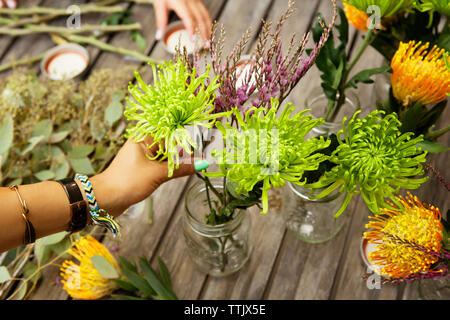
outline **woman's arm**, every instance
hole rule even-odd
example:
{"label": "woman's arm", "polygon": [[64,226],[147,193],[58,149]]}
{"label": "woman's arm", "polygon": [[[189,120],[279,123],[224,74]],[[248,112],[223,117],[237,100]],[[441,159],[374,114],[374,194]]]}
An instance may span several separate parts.
{"label": "woman's arm", "polygon": [[[146,157],[146,153],[151,152],[146,149],[143,143],[134,143],[128,140],[118,153],[108,168],[103,172],[90,178],[99,207],[107,211],[110,215],[117,217],[130,206],[145,199],[163,183],[168,180],[168,171],[167,162],[151,161]],[[67,230],[71,219],[71,212],[68,198],[62,186],[57,181],[47,181],[34,184],[19,186],[19,191],[29,210],[28,217],[35,229],[37,239],[51,234]],[[0,252],[22,245],[26,225],[22,215],[22,207],[15,191],[8,188],[0,188]],[[179,169],[175,170],[173,178],[189,175],[195,172],[193,158],[182,158]],[[78,180],[76,180],[85,200],[86,196]]]}

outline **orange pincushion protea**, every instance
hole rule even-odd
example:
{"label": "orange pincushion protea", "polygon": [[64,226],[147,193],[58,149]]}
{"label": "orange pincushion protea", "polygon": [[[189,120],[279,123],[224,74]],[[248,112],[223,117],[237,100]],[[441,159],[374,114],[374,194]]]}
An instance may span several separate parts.
{"label": "orange pincushion protea", "polygon": [[379,274],[388,276],[392,278],[398,278],[422,272],[434,272],[429,270],[432,264],[437,262],[440,259],[434,254],[440,251],[442,247],[443,231],[439,209],[432,206],[424,206],[417,198],[408,193],[409,197],[395,197],[402,205],[393,209],[381,209],[382,216],[369,217],[372,219],[365,227],[373,230],[364,233],[364,238],[375,244],[376,250],[368,255],[371,263],[380,266],[377,270]]}
{"label": "orange pincushion protea", "polygon": [[68,260],[64,261],[61,269],[61,273],[63,286],[70,296],[77,299],[98,299],[104,296],[111,294],[113,290],[118,288],[113,280],[102,277],[95,268],[90,258],[97,255],[104,257],[119,273],[119,267],[116,260],[106,248],[94,238],[90,236],[86,236],[75,242],[73,246],[68,252],[80,262],[77,265],[74,261]]}
{"label": "orange pincushion protea", "polygon": [[437,103],[446,99],[447,95],[450,91],[450,72],[446,67],[443,55],[445,50],[434,46],[431,50],[426,52],[430,45],[429,43],[421,44],[421,42],[415,43],[415,40],[408,43],[401,43],[391,62],[392,71],[391,80],[394,97],[404,105],[405,107],[413,103],[419,102],[424,105]]}
{"label": "orange pincushion protea", "polygon": [[355,7],[345,3],[343,3],[344,7],[344,11],[348,21],[357,29],[361,31],[368,31],[368,29],[367,22],[369,18],[367,14],[363,11]]}

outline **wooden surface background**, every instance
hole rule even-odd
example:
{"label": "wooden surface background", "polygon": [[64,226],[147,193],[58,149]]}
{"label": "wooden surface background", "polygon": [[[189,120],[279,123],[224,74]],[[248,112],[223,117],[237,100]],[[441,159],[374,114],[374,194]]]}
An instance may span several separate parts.
{"label": "wooden surface background", "polygon": [[[250,259],[240,271],[225,278],[213,278],[198,271],[187,256],[181,229],[181,220],[184,213],[184,196],[189,185],[195,181],[194,177],[172,180],[160,187],[153,195],[154,215],[152,226],[148,224],[147,214],[122,216],[120,220],[123,235],[120,242],[107,235],[102,241],[107,247],[118,246],[118,254],[129,258],[148,257],[156,267],[156,257],[161,255],[172,275],[174,289],[180,299],[417,299],[416,284],[384,285],[379,289],[368,289],[366,282],[361,277],[366,271],[359,252],[361,236],[370,213],[360,197],[355,197],[342,217],[346,224],[334,239],[322,244],[308,244],[299,240],[285,228],[281,213],[282,209],[271,209],[267,215],[261,217],[257,211],[252,212],[252,239],[254,248]],[[276,20],[287,6],[288,0],[203,0],[214,20],[224,25],[227,35],[224,52],[231,49],[249,27],[253,30],[252,42],[247,47],[249,52],[261,26],[261,19]],[[294,31],[300,38],[311,26],[318,11],[329,21],[333,13],[330,0],[297,0],[296,11],[286,24],[282,34],[284,41],[288,41]],[[0,65],[12,58],[38,54],[55,45],[47,35],[30,35],[15,39],[4,36],[0,36]],[[142,33],[148,44],[145,53],[160,60],[172,58],[154,37],[156,31],[153,7],[149,5],[132,4],[128,6],[132,13],[132,19],[143,24]],[[59,272],[57,266],[44,269],[44,274],[39,286],[32,295],[30,299],[69,299],[68,295],[55,282]],[[422,200],[437,206],[445,213],[449,207],[447,192],[434,176],[418,190],[414,191]],[[91,58],[89,71],[99,68],[114,68],[121,65],[137,63],[116,54],[100,51],[93,47],[88,47]],[[304,107],[305,99],[312,90],[320,86],[319,72],[313,67],[287,100],[300,108]],[[385,63],[378,53],[370,47],[354,70],[376,67]],[[374,109],[375,95],[373,85],[361,85],[357,92],[362,108]],[[86,1],[50,0],[21,0],[24,6],[38,5],[65,8],[72,4],[81,3]],[[110,44],[138,48],[129,39],[128,33],[104,37]],[[362,41],[362,34],[351,27],[351,39],[348,49],[352,54]],[[429,157],[434,167],[444,171],[448,164],[447,154]],[[83,23],[98,21],[98,16],[87,14],[81,17]],[[448,108],[437,127],[448,124],[449,112]],[[151,81],[150,67],[144,75],[145,81]],[[277,191],[273,199],[287,192],[284,188]],[[57,25],[65,25],[65,18],[53,22]],[[442,143],[449,145],[449,134]]]}

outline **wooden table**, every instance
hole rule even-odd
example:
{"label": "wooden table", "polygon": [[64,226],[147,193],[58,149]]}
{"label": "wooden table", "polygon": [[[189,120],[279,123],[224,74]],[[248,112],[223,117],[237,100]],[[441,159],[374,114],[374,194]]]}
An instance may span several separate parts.
{"label": "wooden table", "polygon": [[[123,236],[119,243],[107,235],[102,242],[108,247],[119,246],[118,254],[129,258],[148,257],[156,267],[156,257],[161,256],[166,263],[172,275],[174,289],[180,299],[416,299],[415,285],[384,285],[379,289],[370,289],[361,277],[366,271],[359,252],[361,236],[370,213],[360,197],[355,197],[343,216],[346,224],[334,239],[322,244],[308,244],[297,239],[291,232],[287,231],[280,213],[273,209],[265,216],[260,216],[257,211],[252,213],[252,240],[254,248],[250,259],[240,271],[225,278],[213,278],[198,271],[187,255],[181,228],[181,220],[184,213],[184,198],[187,188],[195,181],[194,177],[173,180],[160,187],[153,195],[154,211],[153,225],[148,225],[146,213],[121,218]],[[225,52],[229,51],[249,26],[255,36],[261,25],[261,19],[276,20],[287,5],[288,0],[203,0],[213,17],[225,26],[227,37]],[[282,36],[287,42],[294,31],[300,37],[313,23],[316,12],[321,11],[329,22],[333,8],[328,0],[297,0],[297,10],[284,27]],[[35,55],[54,45],[47,35],[31,35],[15,39],[4,36],[0,38],[0,63],[4,63],[12,57],[21,58],[24,54]],[[159,59],[169,59],[170,55],[165,52],[161,43],[155,41],[155,27],[153,6],[135,4],[130,6],[133,20],[143,24],[143,35],[148,43],[146,54]],[[44,270],[42,280],[30,299],[69,299],[68,295],[55,282],[59,268],[51,267]],[[445,213],[450,206],[447,192],[434,176],[415,193],[425,201],[435,204]],[[88,47],[91,58],[90,70],[136,63],[116,54],[100,51],[93,47]],[[287,100],[302,108],[305,99],[311,91],[319,86],[319,72],[313,67]],[[383,58],[370,47],[355,69],[375,67],[383,64]],[[28,6],[34,4],[64,8],[84,1],[52,0],[21,0]],[[374,107],[374,86],[361,85],[358,94],[363,107]],[[129,35],[124,33],[104,38],[113,45],[136,46],[130,43]],[[430,157],[432,164],[442,171],[448,167],[448,157],[444,154]],[[362,39],[361,34],[351,27],[351,40],[348,50],[353,53]],[[98,16],[87,15],[82,17],[82,23],[98,20]],[[439,126],[449,117],[448,107]],[[151,72],[147,72],[144,77],[147,81],[151,81]],[[59,20],[55,24],[64,25],[64,20]],[[448,136],[444,144],[449,145]]]}

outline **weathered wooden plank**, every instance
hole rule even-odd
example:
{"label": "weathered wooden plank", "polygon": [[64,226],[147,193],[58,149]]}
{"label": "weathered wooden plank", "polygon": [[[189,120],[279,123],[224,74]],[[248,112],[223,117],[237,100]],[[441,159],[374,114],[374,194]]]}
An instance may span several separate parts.
{"label": "weathered wooden plank", "polygon": [[[6,53],[1,60],[0,64],[8,63],[8,61],[26,57],[26,56],[30,57],[38,55],[48,49],[55,45],[48,34],[33,34],[29,35],[23,36],[18,39],[11,45]],[[78,4],[84,2],[79,0],[77,1],[62,0],[58,1],[45,0],[41,5],[46,6],[60,8],[66,8],[73,4]],[[54,20],[50,23],[53,25],[65,26],[66,18],[62,17]],[[35,63],[32,68],[39,73],[39,63]],[[5,71],[1,76],[5,76],[12,71]]]}
{"label": "weathered wooden plank", "polygon": [[[102,243],[109,248],[116,246],[118,250],[117,254],[129,258],[134,259],[140,256],[151,257],[158,246],[161,237],[178,203],[178,200],[189,178],[188,177],[170,181],[164,184],[152,195],[153,199],[153,209],[154,213],[152,225],[149,225],[147,211],[132,216],[126,215],[121,216],[118,220],[122,227],[121,231],[123,236],[119,239],[115,239],[108,234]],[[56,278],[59,272],[57,268],[51,268],[45,272],[44,279],[50,279],[50,281],[43,281],[40,286],[31,297],[31,299],[67,299],[67,294],[62,290],[60,286],[54,286],[52,279]],[[94,55],[101,55],[92,68],[124,66],[124,60],[121,56],[113,54],[102,54],[94,52]],[[146,18],[150,15],[153,16],[153,6],[133,6],[132,13],[135,21]],[[111,43],[117,45],[129,45],[130,41],[126,35],[118,35],[112,39]],[[218,14],[218,6],[219,1],[205,1],[205,2],[213,18]],[[148,50],[150,51],[153,46],[154,40],[154,34],[151,30],[144,33],[149,45]],[[147,72],[143,78],[146,80],[151,73]],[[130,73],[130,82],[134,74]],[[137,12],[141,12],[138,16]]]}
{"label": "weathered wooden plank", "polygon": [[[0,59],[6,51],[13,42],[14,42],[15,38],[3,35],[0,38]],[[22,7],[28,7],[36,5],[38,5],[44,0],[25,0],[20,3],[21,8]]]}
{"label": "weathered wooden plank", "polygon": [[[285,234],[285,228],[283,219],[281,214],[278,210],[271,209],[269,213],[264,216],[260,216],[257,210],[252,210],[252,242],[255,246],[251,257],[243,269],[233,276],[221,279],[217,278],[208,277],[205,287],[200,297],[202,299],[259,299],[263,298],[266,286],[269,280],[276,257],[282,240]],[[293,32],[299,33],[297,39],[305,32],[310,21],[315,13],[316,6],[310,2],[302,1],[297,1],[297,9],[291,17],[286,23],[281,34],[282,39],[286,45],[288,44]],[[287,1],[274,1],[267,16],[266,20],[276,22],[281,14],[287,9]],[[280,193],[285,203],[289,194],[287,187],[275,191]]]}
{"label": "weathered wooden plank", "polygon": [[[167,263],[169,268],[174,273],[173,286],[179,297],[194,299],[198,298],[205,276],[197,270],[186,254],[184,240],[181,236],[180,238],[181,230],[180,222],[185,209],[181,208],[174,217],[164,236],[157,255],[161,256]],[[249,26],[257,26],[265,13],[270,3],[269,1],[249,1],[240,1],[229,1],[223,10],[218,23],[223,23],[227,34],[226,42],[224,51],[230,50]],[[259,230],[258,226],[253,225],[252,231]],[[236,23],[238,20],[246,23]],[[234,277],[233,276],[222,279],[226,281],[226,279]],[[248,265],[239,272],[241,273]]]}

